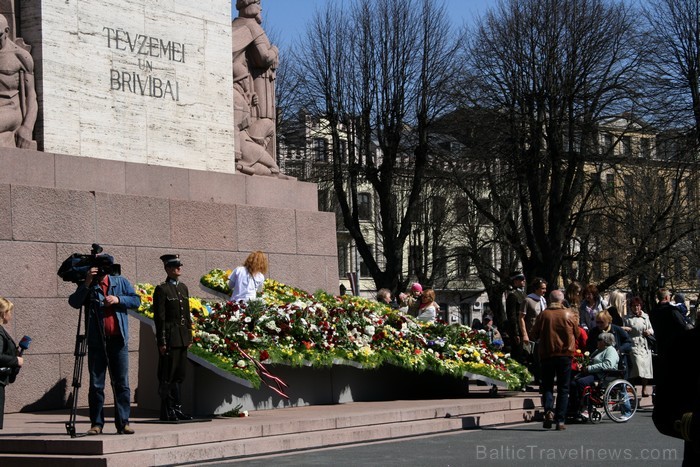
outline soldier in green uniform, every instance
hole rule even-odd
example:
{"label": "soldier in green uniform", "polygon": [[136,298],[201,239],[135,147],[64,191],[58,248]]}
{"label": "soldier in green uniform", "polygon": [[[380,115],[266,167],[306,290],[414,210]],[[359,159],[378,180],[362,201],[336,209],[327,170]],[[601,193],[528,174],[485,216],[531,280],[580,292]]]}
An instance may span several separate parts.
{"label": "soldier in green uniform", "polygon": [[187,360],[187,349],[191,344],[192,340],[188,290],[186,285],[179,281],[182,270],[182,264],[177,254],[167,254],[160,257],[163,262],[167,277],[166,281],[160,284],[155,288],[153,296],[153,308],[157,342],[159,353],[158,375],[159,381],[159,394],[161,398],[161,409],[160,420],[167,421],[191,420],[192,417],[183,413],[180,397],[180,387],[185,377]]}
{"label": "soldier in green uniform", "polygon": [[525,277],[523,273],[519,271],[515,271],[510,275],[511,284],[507,294],[505,307],[507,323],[503,328],[507,332],[511,356],[517,361],[522,362],[522,337],[520,327],[520,313],[524,306],[526,296],[524,288],[525,281]]}

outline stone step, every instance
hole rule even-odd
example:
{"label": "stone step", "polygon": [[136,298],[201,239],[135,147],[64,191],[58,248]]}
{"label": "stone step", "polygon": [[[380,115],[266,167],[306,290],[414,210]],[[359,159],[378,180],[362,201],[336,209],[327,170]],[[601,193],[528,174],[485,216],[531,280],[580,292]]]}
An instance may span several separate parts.
{"label": "stone step", "polygon": [[[144,465],[166,465],[260,456],[278,453],[450,432],[480,427],[521,422],[538,415],[532,398],[519,394],[515,397],[461,399],[457,400],[371,402],[321,406],[296,407],[255,412],[250,417],[233,419],[215,419],[210,422],[179,424],[151,424],[133,417],[133,425],[137,431],[136,435],[120,436],[110,434],[110,426],[102,436],[71,438],[59,431],[40,435],[31,435],[32,425],[23,424],[24,435],[2,436],[0,443],[0,465],[84,466],[133,467]],[[59,414],[50,420],[44,420],[46,431],[62,427],[55,417],[65,417]],[[13,426],[19,427],[18,419],[27,414],[9,414],[8,418]]]}

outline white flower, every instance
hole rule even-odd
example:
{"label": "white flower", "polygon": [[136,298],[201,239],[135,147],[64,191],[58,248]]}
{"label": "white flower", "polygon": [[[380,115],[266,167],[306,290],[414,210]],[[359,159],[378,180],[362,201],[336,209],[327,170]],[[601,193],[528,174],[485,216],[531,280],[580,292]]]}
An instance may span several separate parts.
{"label": "white flower", "polygon": [[364,330],[364,333],[369,336],[373,336],[375,332],[375,327],[370,325],[371,326],[366,326]]}
{"label": "white flower", "polygon": [[241,368],[245,368],[246,366],[246,362],[244,360],[241,360],[237,361],[236,365]]}
{"label": "white flower", "polygon": [[252,321],[251,317],[247,316],[246,316],[244,320],[245,323],[250,323]]}

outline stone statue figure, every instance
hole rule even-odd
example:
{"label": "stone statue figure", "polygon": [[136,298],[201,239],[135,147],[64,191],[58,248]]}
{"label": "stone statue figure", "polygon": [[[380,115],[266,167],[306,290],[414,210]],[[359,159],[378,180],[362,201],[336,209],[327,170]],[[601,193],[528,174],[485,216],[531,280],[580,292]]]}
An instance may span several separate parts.
{"label": "stone statue figure", "polygon": [[279,55],[278,48],[271,44],[261,25],[262,20],[260,0],[237,0],[235,5],[240,15],[232,21],[233,51],[233,72],[234,110],[236,165],[237,170],[245,174],[274,176],[281,177],[275,158],[275,113],[275,71],[278,65]]}
{"label": "stone statue figure", "polygon": [[36,142],[32,140],[32,134],[36,120],[38,107],[34,82],[34,65],[32,57],[28,51],[18,46],[10,37],[10,28],[4,15],[0,15],[0,147],[14,147],[36,149]]}

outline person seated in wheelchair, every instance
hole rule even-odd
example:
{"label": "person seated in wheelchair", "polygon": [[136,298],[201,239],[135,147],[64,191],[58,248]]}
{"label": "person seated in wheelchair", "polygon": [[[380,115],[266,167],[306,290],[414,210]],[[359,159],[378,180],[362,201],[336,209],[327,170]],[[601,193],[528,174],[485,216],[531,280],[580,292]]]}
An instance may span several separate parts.
{"label": "person seated in wheelchair", "polygon": [[587,345],[587,349],[592,353],[596,350],[598,336],[605,332],[611,333],[614,337],[615,341],[614,345],[620,357],[619,368],[624,371],[623,378],[628,380],[629,360],[629,355],[633,346],[633,341],[627,332],[619,326],[612,324],[612,317],[607,310],[602,310],[596,314],[595,319],[596,326],[589,332]]}
{"label": "person seated in wheelchair", "polygon": [[576,377],[572,383],[572,387],[570,392],[573,400],[571,406],[579,409],[579,415],[583,418],[588,418],[587,407],[580,407],[584,389],[588,386],[592,386],[595,382],[603,380],[611,372],[618,372],[619,356],[615,346],[615,336],[611,333],[607,332],[603,332],[597,335],[597,348],[591,356],[591,363],[587,366],[583,368],[581,374]]}

